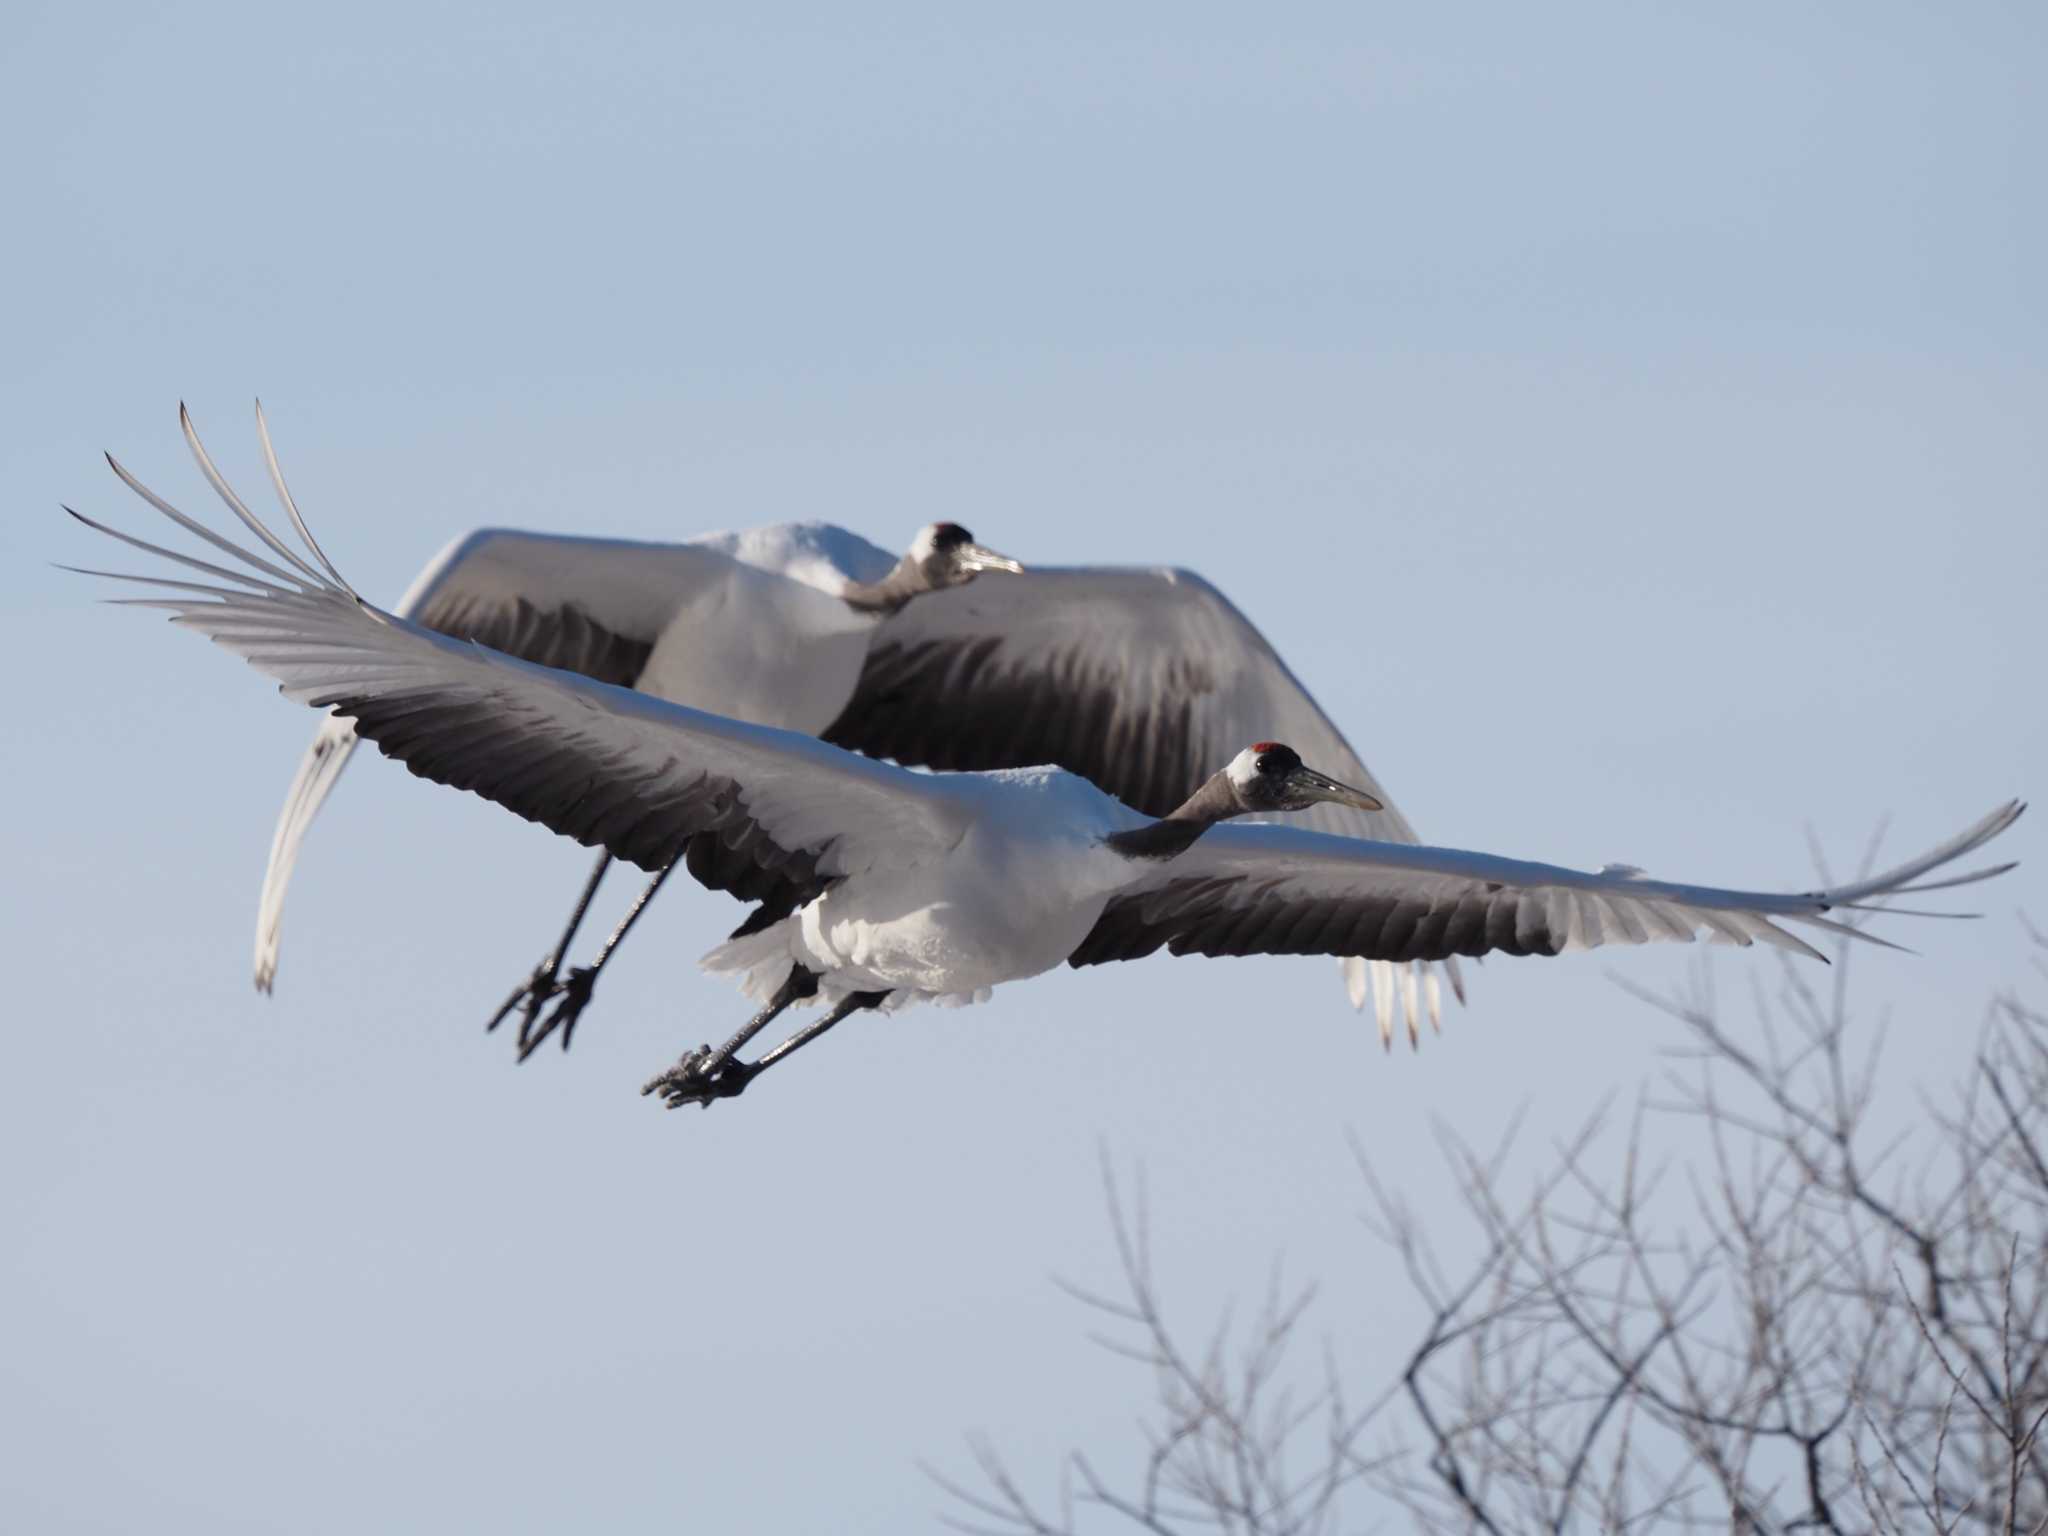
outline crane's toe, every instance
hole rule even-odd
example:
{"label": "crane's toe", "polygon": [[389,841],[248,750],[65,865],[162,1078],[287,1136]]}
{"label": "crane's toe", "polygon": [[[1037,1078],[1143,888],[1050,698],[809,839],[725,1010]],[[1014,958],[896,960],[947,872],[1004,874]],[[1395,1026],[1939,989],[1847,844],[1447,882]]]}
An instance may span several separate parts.
{"label": "crane's toe", "polygon": [[550,955],[537,964],[529,976],[516,986],[486,1025],[487,1032],[493,1032],[515,1012],[520,1015],[519,1043],[521,1059],[528,1053],[530,1040],[542,1007],[563,989],[558,977],[559,961]]}
{"label": "crane's toe", "polygon": [[707,1045],[685,1053],[675,1065],[647,1082],[641,1090],[643,1096],[659,1092],[666,1108],[674,1109],[690,1102],[708,1106],[716,1099],[735,1097],[742,1093],[758,1070],[756,1066],[716,1052]]}
{"label": "crane's toe", "polygon": [[[564,1051],[569,1048],[576,1022],[591,1000],[598,972],[595,967],[573,967],[566,977],[552,982],[548,991],[534,997],[531,1010],[522,1025],[519,1042],[518,1060],[524,1061],[547,1039],[559,1029]],[[555,1007],[536,1026],[533,1017],[550,996],[556,998]]]}

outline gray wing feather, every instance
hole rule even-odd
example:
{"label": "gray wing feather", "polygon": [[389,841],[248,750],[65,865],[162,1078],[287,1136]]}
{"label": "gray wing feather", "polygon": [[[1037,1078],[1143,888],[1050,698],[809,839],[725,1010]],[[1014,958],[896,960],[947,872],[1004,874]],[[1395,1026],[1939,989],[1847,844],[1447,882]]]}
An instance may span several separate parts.
{"label": "gray wing feather", "polygon": [[[1386,800],[1385,791],[1259,631],[1210,583],[1183,569],[1035,569],[1020,576],[992,576],[911,602],[877,628],[856,694],[824,737],[850,749],[944,770],[1020,767],[1056,761],[1148,815],[1165,815],[1240,749],[1259,738],[1284,739],[1312,762]],[[1396,809],[1375,813],[1328,805],[1310,813],[1308,824],[1345,835],[1413,843],[1414,830]]]}
{"label": "gray wing feather", "polygon": [[[1714,942],[1748,945],[1760,941],[1820,959],[1819,951],[1782,925],[1789,923],[1882,944],[1886,942],[1827,914],[1882,909],[1890,897],[1921,888],[1919,877],[1961,858],[2005,831],[2025,808],[2016,801],[2000,807],[1950,840],[1897,868],[1854,884],[1796,894],[1746,891],[1654,881],[1630,872],[1587,872],[1455,850],[1365,842],[1270,826],[1217,827],[1146,887],[1115,897],[1068,963],[1078,966],[1138,958],[1165,946],[1173,955],[1352,954],[1399,963],[1488,954],[1549,955],[1601,945],[1693,940],[1702,931]],[[2003,863],[1935,882],[1943,888],[1993,878],[2014,866]]]}

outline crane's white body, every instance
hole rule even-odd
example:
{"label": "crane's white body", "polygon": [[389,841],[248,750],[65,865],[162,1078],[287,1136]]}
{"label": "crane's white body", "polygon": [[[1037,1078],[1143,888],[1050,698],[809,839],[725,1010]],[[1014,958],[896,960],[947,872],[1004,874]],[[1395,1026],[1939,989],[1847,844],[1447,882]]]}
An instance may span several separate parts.
{"label": "crane's white body", "polygon": [[801,581],[736,562],[709,590],[698,594],[663,634],[636,689],[672,702],[811,735],[822,733],[845,707],[858,683],[874,618]]}
{"label": "crane's white body", "polygon": [[704,958],[707,971],[738,974],[747,993],[765,999],[782,983],[794,961],[819,974],[827,996],[887,990],[891,1008],[922,1000],[954,1005],[986,1000],[993,986],[1042,973],[1066,961],[1093,927],[1108,900],[1147,872],[1103,843],[1109,835],[1143,825],[1146,819],[1079,777],[1053,767],[952,776],[952,791],[971,811],[960,840],[931,862],[877,870],[826,892],[791,917],[757,934],[721,945]]}
{"label": "crane's white body", "polygon": [[635,689],[675,703],[810,735],[825,731],[853,695],[879,614],[857,611],[839,596],[850,583],[877,580],[895,563],[893,557],[845,530],[821,523],[786,523],[748,530],[707,534],[685,542],[709,556],[727,557],[707,569],[704,579],[679,595]]}

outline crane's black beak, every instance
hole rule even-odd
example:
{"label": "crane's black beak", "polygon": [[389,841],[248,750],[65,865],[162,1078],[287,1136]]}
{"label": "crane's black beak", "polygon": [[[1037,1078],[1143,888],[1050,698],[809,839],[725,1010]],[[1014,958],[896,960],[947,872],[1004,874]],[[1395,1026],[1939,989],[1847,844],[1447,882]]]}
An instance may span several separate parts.
{"label": "crane's black beak", "polygon": [[1343,784],[1303,765],[1295,769],[1288,775],[1288,787],[1291,793],[1300,797],[1305,804],[1325,801],[1349,806],[1366,811],[1379,811],[1384,809],[1383,803],[1372,795]]}
{"label": "crane's black beak", "polygon": [[953,558],[958,569],[970,572],[995,571],[1013,574],[1023,574],[1026,568],[1017,561],[984,546],[968,543],[954,551]]}

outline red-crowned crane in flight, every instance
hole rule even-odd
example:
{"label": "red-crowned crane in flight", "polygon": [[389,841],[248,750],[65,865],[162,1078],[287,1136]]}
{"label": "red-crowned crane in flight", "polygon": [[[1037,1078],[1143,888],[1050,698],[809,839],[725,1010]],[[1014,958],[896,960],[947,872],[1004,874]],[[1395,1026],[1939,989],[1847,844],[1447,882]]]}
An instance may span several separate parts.
{"label": "red-crowned crane in flight", "polygon": [[[1153,954],[1325,954],[1405,964],[1496,952],[1521,955],[1696,937],[1817,954],[1793,927],[1871,938],[1834,915],[1880,908],[1894,896],[1988,880],[2012,865],[1942,872],[2008,828],[2024,807],[2011,801],[1924,855],[1875,877],[1827,890],[1775,894],[1663,882],[1619,866],[1590,873],[1485,854],[1346,837],[1237,818],[1337,806],[1373,814],[1379,797],[1306,764],[1292,746],[1267,740],[1242,749],[1165,816],[1145,815],[1079,775],[1056,767],[919,774],[803,734],[735,720],[463,642],[364,602],[324,556],[278,476],[275,483],[304,553],[268,530],[214,475],[210,477],[266,554],[243,548],[145,492],[152,505],[235,560],[239,569],[176,553],[80,516],[90,527],[205,577],[125,576],[159,592],[129,601],[165,609],[278,680],[287,697],[353,720],[355,732],[420,775],[476,794],[651,873],[669,869],[698,840],[715,839],[721,857],[686,866],[702,883],[762,900],[764,916],[706,957],[764,1003],[722,1046],[695,1048],[645,1086],[672,1106],[736,1096],[762,1071],[859,1010],[925,1000],[966,1001],[1064,962],[1080,966]],[[786,1008],[815,998],[823,1016],[751,1061],[736,1054]]]}

